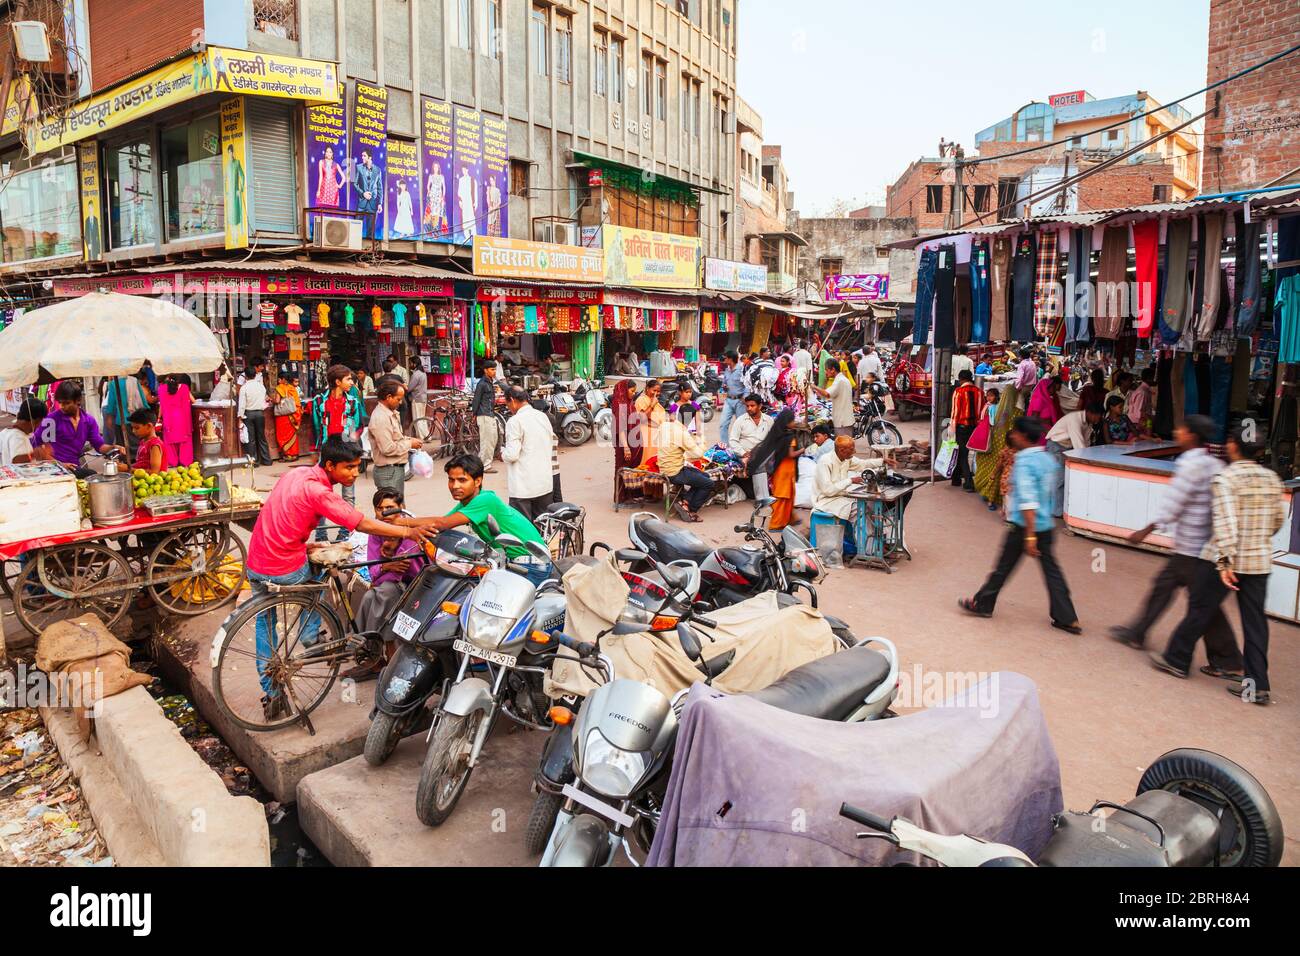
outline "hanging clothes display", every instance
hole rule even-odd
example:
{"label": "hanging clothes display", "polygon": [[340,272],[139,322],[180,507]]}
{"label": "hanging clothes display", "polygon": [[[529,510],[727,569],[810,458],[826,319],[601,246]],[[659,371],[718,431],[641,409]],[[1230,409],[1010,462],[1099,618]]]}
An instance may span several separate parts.
{"label": "hanging clothes display", "polygon": [[1091,338],[1091,324],[1092,300],[1090,280],[1091,242],[1092,229],[1076,229],[1072,231],[1069,254],[1069,273],[1073,287],[1067,297],[1065,321],[1065,344],[1078,342],[1087,343]]}
{"label": "hanging clothes display", "polygon": [[1174,397],[1173,384],[1173,376],[1174,362],[1171,353],[1161,353],[1157,359],[1157,393],[1153,429],[1157,436],[1171,438],[1174,425],[1173,416]]}
{"label": "hanging clothes display", "polygon": [[934,301],[935,273],[938,257],[937,251],[931,250],[923,250],[920,256],[917,274],[917,287],[913,331],[913,343],[917,345],[925,344],[929,340]]}
{"label": "hanging clothes display", "polygon": [[1254,333],[1259,316],[1261,288],[1261,271],[1260,246],[1261,224],[1257,222],[1245,223],[1243,214],[1239,212],[1235,214],[1235,233],[1237,242],[1235,269],[1236,303],[1235,328],[1238,335],[1245,337]]}
{"label": "hanging clothes display", "polygon": [[1098,267],[1094,330],[1096,338],[1115,339],[1119,337],[1129,304],[1127,273],[1128,232],[1126,227],[1104,229]]}
{"label": "hanging clothes display", "polygon": [[1181,334],[1184,327],[1185,310],[1188,304],[1188,287],[1189,257],[1191,246],[1192,222],[1190,218],[1170,220],[1167,229],[1165,280],[1161,311],[1162,322],[1173,332]]}
{"label": "hanging clothes display", "polygon": [[990,289],[991,255],[988,240],[977,240],[972,244],[969,271],[970,279],[971,325],[968,342],[979,344],[984,344],[990,342],[990,314],[991,308]]}
{"label": "hanging clothes display", "polygon": [[1223,213],[1211,213],[1201,218],[1201,229],[1198,245],[1198,283],[1202,288],[1196,332],[1198,339],[1208,340],[1218,326],[1222,292],[1222,274],[1221,257],[1224,228]]}
{"label": "hanging clothes display", "polygon": [[1012,303],[1010,337],[1019,342],[1031,342],[1035,336],[1034,313],[1034,283],[1036,267],[1036,245],[1034,233],[1027,233],[1016,238],[1013,263],[1011,297]]}
{"label": "hanging clothes display", "polygon": [[998,342],[1006,341],[1009,337],[1009,328],[1007,306],[1013,242],[1008,238],[995,238],[992,245],[989,279],[989,328],[987,341]]}
{"label": "hanging clothes display", "polygon": [[937,250],[938,256],[935,269],[934,314],[934,344],[936,348],[953,348],[957,345],[955,324],[956,266],[956,244],[941,244]]}
{"label": "hanging clothes display", "polygon": [[1135,328],[1139,338],[1150,338],[1154,331],[1156,300],[1159,288],[1158,279],[1159,245],[1159,222],[1155,218],[1134,224],[1133,229],[1136,266],[1136,279]]}
{"label": "hanging clothes display", "polygon": [[1292,273],[1278,283],[1275,301],[1274,327],[1278,330],[1279,348],[1277,362],[1300,362],[1300,274]]}
{"label": "hanging clothes display", "polygon": [[1059,301],[1057,232],[1043,232],[1039,234],[1036,260],[1033,320],[1036,337],[1047,338],[1054,323],[1059,316]]}

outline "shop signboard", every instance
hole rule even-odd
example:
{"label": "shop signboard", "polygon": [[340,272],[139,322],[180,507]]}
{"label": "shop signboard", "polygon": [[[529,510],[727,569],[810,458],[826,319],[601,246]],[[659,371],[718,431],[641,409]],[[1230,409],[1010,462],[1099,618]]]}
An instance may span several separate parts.
{"label": "shop signboard", "polygon": [[102,257],[102,221],[101,212],[103,207],[100,186],[99,141],[93,140],[78,145],[79,175],[79,187],[82,223],[84,261],[99,261]]}
{"label": "shop signboard", "polygon": [[484,169],[483,138],[483,114],[479,111],[454,105],[453,198],[452,227],[456,243],[470,245],[475,236],[486,231],[487,223],[484,206],[483,173]]}
{"label": "shop signboard", "polygon": [[823,298],[825,302],[863,302],[887,300],[889,292],[889,276],[885,274],[870,274],[866,275],[833,275],[827,277]]}
{"label": "shop signboard", "polygon": [[605,258],[605,279],[608,284],[650,288],[693,290],[700,288],[702,244],[698,238],[611,225],[604,225],[603,230]]}
{"label": "shop signboard", "polygon": [[604,256],[600,250],[571,246],[512,239],[475,236],[473,244],[473,275],[491,278],[508,278],[547,281],[569,281],[601,283],[604,277]]}
{"label": "shop signboard", "polygon": [[451,242],[454,238],[449,203],[451,185],[453,181],[454,127],[453,109],[450,103],[425,98],[422,102],[422,161],[425,192],[422,205],[422,239],[426,242]]}
{"label": "shop signboard", "polygon": [[342,97],[336,63],[219,47],[208,48],[76,103],[62,111],[41,115],[30,121],[27,142],[34,156],[124,125],[173,106],[212,92],[285,98],[313,102],[338,103]]}
{"label": "shop signboard", "polygon": [[204,270],[176,273],[106,276],[87,279],[55,279],[53,291],[55,297],[75,297],[102,290],[123,294],[164,296],[181,295],[222,295],[229,294],[295,296],[322,298],[448,298],[454,295],[454,282],[450,280],[388,277],[356,277],[302,273],[221,272]]}
{"label": "shop signboard", "polygon": [[234,97],[221,102],[220,121],[222,144],[222,165],[225,195],[224,217],[226,249],[247,248],[249,239],[247,174],[248,160],[244,97]]}
{"label": "shop signboard", "polygon": [[768,288],[768,270],[766,266],[734,261],[706,258],[705,263],[704,287],[711,290],[724,291],[766,293]]}
{"label": "shop signboard", "polygon": [[553,287],[537,285],[481,285],[477,297],[480,302],[525,303],[542,303],[580,305],[598,305],[604,302],[604,290],[599,288],[589,289],[569,287]]}
{"label": "shop signboard", "polygon": [[1069,105],[1076,105],[1085,102],[1086,96],[1086,91],[1081,90],[1057,94],[1049,96],[1049,107],[1056,108]]}
{"label": "shop signboard", "polygon": [[349,155],[350,184],[348,208],[363,215],[363,232],[368,239],[373,235],[382,237],[384,226],[384,195],[388,148],[387,118],[388,114],[388,91],[386,87],[374,86],[358,80],[354,82],[352,121]]}

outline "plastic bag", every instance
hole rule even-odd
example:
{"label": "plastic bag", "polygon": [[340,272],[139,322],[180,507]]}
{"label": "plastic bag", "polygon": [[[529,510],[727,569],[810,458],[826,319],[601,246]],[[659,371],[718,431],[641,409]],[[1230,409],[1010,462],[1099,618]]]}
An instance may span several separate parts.
{"label": "plastic bag", "polygon": [[935,460],[934,470],[941,478],[950,478],[956,466],[958,446],[956,441],[951,439],[945,439],[942,444]]}
{"label": "plastic bag", "polygon": [[421,450],[416,450],[411,453],[409,460],[409,466],[412,473],[416,476],[422,478],[430,478],[434,473],[434,465],[433,460],[430,455]]}

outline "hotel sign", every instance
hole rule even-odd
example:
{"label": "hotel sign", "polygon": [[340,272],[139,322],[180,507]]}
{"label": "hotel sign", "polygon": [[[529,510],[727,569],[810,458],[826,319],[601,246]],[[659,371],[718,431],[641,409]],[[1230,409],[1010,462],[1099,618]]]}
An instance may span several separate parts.
{"label": "hotel sign", "polygon": [[1080,90],[1050,96],[1048,102],[1050,107],[1055,108],[1064,106],[1081,104],[1085,102],[1086,96],[1086,91]]}

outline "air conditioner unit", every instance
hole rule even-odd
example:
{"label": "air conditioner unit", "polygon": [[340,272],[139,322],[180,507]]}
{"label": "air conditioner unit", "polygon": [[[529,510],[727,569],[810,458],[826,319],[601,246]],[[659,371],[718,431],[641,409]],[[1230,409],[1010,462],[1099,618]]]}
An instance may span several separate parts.
{"label": "air conditioner unit", "polygon": [[363,225],[361,220],[335,216],[321,215],[317,221],[317,227],[315,231],[315,243],[318,248],[354,251],[360,251],[364,248]]}
{"label": "air conditioner unit", "polygon": [[576,224],[563,222],[537,222],[534,227],[535,235],[535,241],[545,243],[558,244],[576,246],[581,244],[580,233]]}

